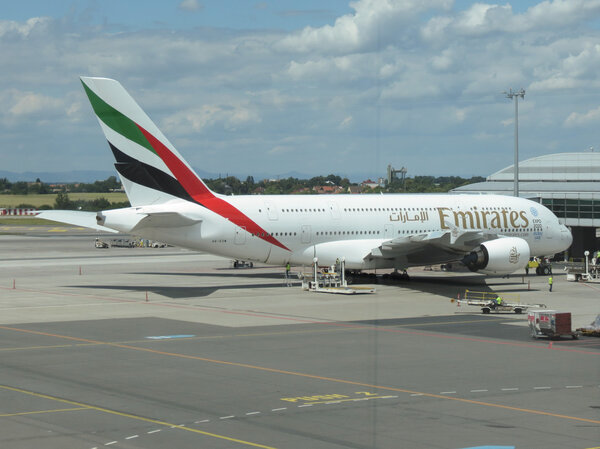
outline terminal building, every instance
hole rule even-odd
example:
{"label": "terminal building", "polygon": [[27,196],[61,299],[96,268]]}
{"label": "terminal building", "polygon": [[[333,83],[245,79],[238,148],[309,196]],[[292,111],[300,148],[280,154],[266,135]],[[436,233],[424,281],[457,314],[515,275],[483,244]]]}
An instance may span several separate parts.
{"label": "terminal building", "polygon": [[[554,212],[561,222],[570,228],[573,235],[573,243],[569,251],[568,257],[582,258],[585,250],[592,252],[600,249],[600,178],[600,153],[591,152],[559,153],[532,158],[519,163],[519,195],[539,202]],[[454,189],[453,193],[478,193],[514,195],[514,164],[488,176],[485,182],[471,184]]]}

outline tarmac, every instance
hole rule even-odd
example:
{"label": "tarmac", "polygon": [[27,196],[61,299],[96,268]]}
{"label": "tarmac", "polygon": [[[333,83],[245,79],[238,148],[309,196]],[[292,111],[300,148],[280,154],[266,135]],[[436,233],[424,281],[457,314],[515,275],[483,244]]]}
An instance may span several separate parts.
{"label": "tarmac", "polygon": [[44,448],[270,448],[472,448],[477,447],[583,449],[600,448],[600,338],[533,340],[529,335],[526,314],[481,314],[479,309],[450,302],[467,289],[520,294],[522,303],[544,303],[550,308],[572,313],[574,328],[589,324],[600,311],[600,287],[593,284],[567,282],[564,273],[555,268],[553,292],[548,292],[547,277],[514,275],[507,279],[468,273],[410,270],[411,281],[376,285],[372,295],[333,295],[302,291],[299,282],[286,288],[283,267],[256,266],[251,269],[233,269],[229,259],[177,248],[93,248],[96,234],[79,228],[4,226],[0,230],[0,443],[1,449]]}

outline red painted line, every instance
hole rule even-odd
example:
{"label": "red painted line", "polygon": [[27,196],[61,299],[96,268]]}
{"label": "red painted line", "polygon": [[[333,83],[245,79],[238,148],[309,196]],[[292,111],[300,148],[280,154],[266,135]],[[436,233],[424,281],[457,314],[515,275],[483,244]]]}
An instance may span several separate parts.
{"label": "red painted line", "polygon": [[[587,351],[573,348],[551,347],[539,344],[501,341],[481,338],[460,336],[437,333],[399,329],[384,328],[356,323],[323,321],[264,314],[253,312],[248,312],[216,309],[199,306],[189,306],[157,302],[147,302],[144,300],[135,300],[101,296],[69,293],[63,292],[59,293],[47,291],[30,289],[16,289],[16,291],[21,291],[48,294],[59,296],[81,297],[118,302],[143,304],[149,306],[201,311],[207,311],[228,314],[264,318],[308,324],[314,324],[360,330],[374,330],[378,332],[387,332],[408,335],[422,336],[440,339],[463,341],[478,343],[487,343],[504,346],[542,349],[591,355],[600,356],[600,351]],[[12,288],[0,287],[0,289],[15,291]]]}
{"label": "red painted line", "polygon": [[600,288],[599,288],[587,283],[579,283],[579,285],[582,285],[595,290],[600,291]]}

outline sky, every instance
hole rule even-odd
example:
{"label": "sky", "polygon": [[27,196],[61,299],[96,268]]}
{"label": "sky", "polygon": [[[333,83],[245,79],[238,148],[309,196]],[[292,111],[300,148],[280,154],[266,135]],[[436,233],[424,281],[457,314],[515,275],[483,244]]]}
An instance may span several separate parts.
{"label": "sky", "polygon": [[514,103],[501,92],[523,88],[527,92],[519,104],[519,160],[554,153],[600,150],[600,0],[481,2],[462,0],[343,0],[211,1],[22,0],[4,4],[0,11],[0,170],[16,172],[61,172],[67,170],[112,170],[113,158],[79,82],[79,75],[117,78],[192,166],[202,173],[273,178],[294,173],[310,176],[336,174],[354,179],[384,176],[388,165],[407,168],[408,175],[486,176],[514,163]]}

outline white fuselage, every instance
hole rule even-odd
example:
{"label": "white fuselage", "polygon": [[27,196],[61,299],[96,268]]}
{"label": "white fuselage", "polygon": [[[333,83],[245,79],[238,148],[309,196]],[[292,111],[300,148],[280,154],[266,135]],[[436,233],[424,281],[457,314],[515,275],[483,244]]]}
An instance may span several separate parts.
{"label": "white fuselage", "polygon": [[529,244],[531,255],[550,255],[567,249],[571,242],[571,234],[546,207],[527,199],[493,195],[395,194],[373,195],[285,195],[219,196],[257,224],[287,249],[277,246],[250,232],[206,208],[184,200],[174,200],[168,208],[188,216],[200,217],[198,223],[176,227],[146,227],[135,233],[144,237],[232,258],[250,260],[280,265],[289,262],[296,264],[310,264],[316,256],[321,264],[328,265],[343,257],[348,268],[361,269],[390,267],[403,268],[413,265],[423,265],[461,259],[456,254],[438,253],[432,248],[430,256],[411,261],[400,258],[389,260],[378,258],[367,260],[364,256],[387,241],[438,232],[477,231],[509,237],[519,237]]}

